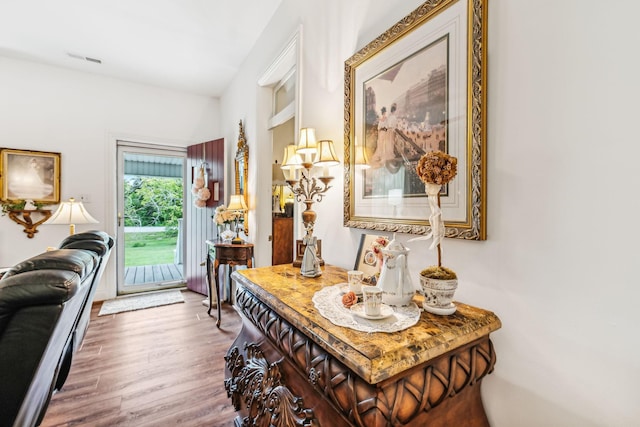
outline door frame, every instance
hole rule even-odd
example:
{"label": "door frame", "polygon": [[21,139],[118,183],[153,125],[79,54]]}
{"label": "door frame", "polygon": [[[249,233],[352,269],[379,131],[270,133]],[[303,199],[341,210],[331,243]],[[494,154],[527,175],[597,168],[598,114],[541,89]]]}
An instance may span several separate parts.
{"label": "door frame", "polygon": [[[128,294],[179,287],[185,286],[186,281],[184,267],[184,262],[182,269],[183,281],[179,282],[155,283],[147,283],[139,285],[130,285],[125,287],[125,256],[124,221],[122,216],[124,208],[124,154],[129,153],[147,155],[160,155],[183,158],[183,193],[183,236],[184,234],[186,201],[184,189],[186,185],[186,164],[187,152],[185,147],[136,142],[120,139],[116,139],[116,146],[116,225],[116,296]],[[184,255],[186,247],[185,239],[182,239],[182,250]]]}
{"label": "door frame", "polygon": [[[274,153],[273,140],[273,128],[289,119],[294,118],[294,132],[298,134],[302,117],[301,111],[303,79],[303,57],[302,53],[303,41],[303,27],[300,23],[280,52],[273,60],[258,80],[258,100],[257,123],[261,124],[257,127],[258,141],[265,141],[256,145],[256,154],[255,159],[274,158],[281,159],[282,153]],[[254,226],[254,229],[272,230],[271,183],[272,170],[270,161],[268,171],[264,172],[265,162],[259,164],[255,164],[253,170],[259,171],[260,176],[268,178],[256,183],[254,190],[256,200],[261,199],[261,203],[256,202],[256,218],[260,219],[260,224]],[[274,117],[273,113],[274,99],[274,91],[278,84],[295,69],[295,98],[292,106],[284,114]],[[271,237],[271,232],[255,237],[254,243],[256,247],[256,266],[271,265],[272,256]],[[302,228],[298,207],[298,203],[294,203],[294,241],[301,232]],[[294,135],[294,142],[297,142],[297,135]]]}

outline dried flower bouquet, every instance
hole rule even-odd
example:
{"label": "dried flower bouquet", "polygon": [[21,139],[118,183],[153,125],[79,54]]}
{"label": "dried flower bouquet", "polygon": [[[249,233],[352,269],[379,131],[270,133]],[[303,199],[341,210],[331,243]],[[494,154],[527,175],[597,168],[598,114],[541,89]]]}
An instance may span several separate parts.
{"label": "dried flower bouquet", "polygon": [[437,248],[437,253],[438,265],[430,267],[421,271],[420,275],[445,280],[456,279],[456,275],[454,271],[442,266],[442,254],[441,243],[445,235],[445,228],[440,205],[440,193],[442,185],[446,184],[455,178],[457,171],[457,158],[441,151],[431,151],[421,157],[416,167],[416,171],[419,178],[425,183],[425,187],[431,212],[429,219],[431,227],[431,233],[423,238],[411,239],[416,240],[433,238],[430,249]]}

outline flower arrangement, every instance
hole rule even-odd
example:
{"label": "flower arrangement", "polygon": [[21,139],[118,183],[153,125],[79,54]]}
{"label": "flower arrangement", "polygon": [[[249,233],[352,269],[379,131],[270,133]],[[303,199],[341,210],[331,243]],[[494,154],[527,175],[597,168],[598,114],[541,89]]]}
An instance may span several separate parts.
{"label": "flower arrangement", "polygon": [[194,202],[194,206],[198,208],[202,208],[206,207],[206,201],[210,198],[211,194],[210,191],[206,185],[205,174],[205,165],[204,163],[200,166],[198,174],[193,183],[192,192],[195,197]]}
{"label": "flower arrangement", "polygon": [[[225,230],[224,226],[233,223],[239,217],[240,213],[236,211],[229,210],[223,205],[219,205],[215,210],[213,218],[213,222],[217,225],[218,231],[218,237],[224,241],[229,241],[234,237],[235,233],[227,226]],[[236,228],[237,230],[237,223]]]}
{"label": "flower arrangement", "polygon": [[441,186],[450,182],[457,175],[457,158],[440,151],[432,151],[421,157],[416,168],[417,175],[424,182],[431,213],[429,219],[431,227],[431,233],[426,236],[409,240],[433,239],[430,249],[437,247],[437,256],[438,264],[424,269],[420,272],[420,281],[424,296],[422,305],[425,311],[440,315],[451,315],[458,309],[452,300],[458,285],[457,276],[453,270],[442,266],[442,256],[441,243],[445,235],[445,228],[440,205],[440,194]]}
{"label": "flower arrangement", "polygon": [[451,181],[457,175],[457,158],[445,153],[441,151],[432,151],[422,156],[417,164],[416,171],[418,176],[425,184],[425,190],[427,194],[431,213],[429,218],[431,227],[431,233],[424,238],[433,238],[430,249],[437,247],[438,262],[437,266],[430,267],[422,271],[420,275],[445,280],[456,279],[456,274],[451,270],[442,266],[442,259],[441,243],[445,233],[445,228],[440,205],[440,194],[441,186]]}
{"label": "flower arrangement", "polygon": [[216,208],[215,213],[213,218],[214,222],[218,225],[229,224],[233,222],[236,218],[238,212],[229,210],[223,205],[221,205]]}
{"label": "flower arrangement", "polygon": [[432,184],[443,185],[451,181],[457,175],[457,158],[449,155],[441,151],[431,151],[421,157],[416,167],[416,171],[420,179],[426,184]]}

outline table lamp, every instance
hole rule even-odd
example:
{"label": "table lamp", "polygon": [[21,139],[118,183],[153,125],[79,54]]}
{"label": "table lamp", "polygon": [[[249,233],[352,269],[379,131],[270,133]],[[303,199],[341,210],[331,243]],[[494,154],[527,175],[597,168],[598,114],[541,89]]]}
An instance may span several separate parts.
{"label": "table lamp", "polygon": [[235,194],[230,196],[231,198],[226,210],[235,211],[235,219],[236,237],[232,240],[231,244],[242,244],[243,240],[239,237],[239,233],[238,222],[240,216],[248,209],[242,194]]}
{"label": "table lamp", "polygon": [[70,235],[75,234],[75,225],[78,224],[99,223],[89,214],[81,202],[76,202],[74,198],[70,198],[68,202],[61,202],[57,209],[45,223],[46,224],[62,224],[69,225],[70,229]]}

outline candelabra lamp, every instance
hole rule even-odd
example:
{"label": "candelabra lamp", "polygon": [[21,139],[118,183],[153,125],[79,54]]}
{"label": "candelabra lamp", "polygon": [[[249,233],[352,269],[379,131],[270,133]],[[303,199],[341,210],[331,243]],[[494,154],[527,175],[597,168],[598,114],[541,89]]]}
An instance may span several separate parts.
{"label": "candelabra lamp", "polygon": [[[301,131],[298,146],[290,145],[285,148],[285,152],[282,169],[289,171],[289,176],[286,181],[298,202],[303,202],[307,208],[301,213],[305,231],[303,242],[305,248],[301,265],[301,275],[307,277],[317,277],[322,274],[317,252],[317,238],[313,235],[313,231],[317,217],[316,213],[312,208],[314,203],[321,202],[324,195],[331,187],[330,182],[334,179],[329,174],[329,167],[339,164],[333,145],[331,140],[316,141],[314,129],[304,127]],[[322,175],[316,177],[312,169],[316,167],[322,167]],[[300,178],[298,180],[298,172],[301,168]],[[304,161],[299,155],[304,155]]]}

